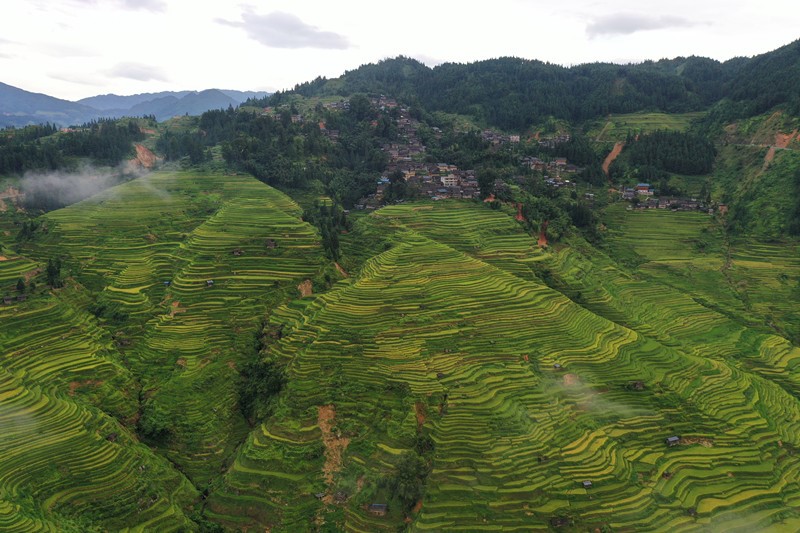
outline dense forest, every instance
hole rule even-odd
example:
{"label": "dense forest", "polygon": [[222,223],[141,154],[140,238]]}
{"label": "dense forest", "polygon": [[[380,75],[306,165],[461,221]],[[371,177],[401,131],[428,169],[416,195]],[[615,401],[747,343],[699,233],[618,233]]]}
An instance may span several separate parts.
{"label": "dense forest", "polygon": [[0,175],[19,174],[29,170],[54,170],[72,166],[76,158],[87,157],[100,164],[115,165],[133,153],[132,143],[143,140],[144,136],[137,121],[100,120],[88,123],[61,133],[55,126],[48,124],[17,129],[11,128],[0,134]]}

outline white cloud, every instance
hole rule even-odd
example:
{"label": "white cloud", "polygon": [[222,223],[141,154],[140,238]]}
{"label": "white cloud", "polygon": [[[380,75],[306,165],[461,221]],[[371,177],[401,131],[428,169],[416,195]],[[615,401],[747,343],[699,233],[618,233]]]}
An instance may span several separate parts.
{"label": "white cloud", "polygon": [[240,22],[217,19],[217,22],[221,24],[244,29],[250,38],[259,42],[267,47],[291,49],[308,48],[344,50],[352,46],[346,37],[330,31],[325,31],[305,23],[298,17],[290,13],[276,11],[266,15],[259,15],[249,8],[241,14],[242,21]]}
{"label": "white cloud", "polygon": [[125,78],[140,81],[168,81],[166,74],[160,68],[133,62],[121,62],[104,72],[109,76],[117,78]]}
{"label": "white cloud", "polygon": [[689,28],[703,23],[682,17],[669,15],[658,16],[624,13],[617,13],[597,18],[587,26],[586,33],[591,38],[603,35],[628,35],[642,31],[675,28]]}

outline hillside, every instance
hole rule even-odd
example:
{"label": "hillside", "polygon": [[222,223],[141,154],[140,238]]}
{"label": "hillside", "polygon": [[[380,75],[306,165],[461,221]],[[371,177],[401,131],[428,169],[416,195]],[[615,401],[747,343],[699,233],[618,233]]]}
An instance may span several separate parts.
{"label": "hillside", "polygon": [[[332,95],[349,96],[356,93],[387,94],[418,104],[428,111],[440,111],[469,115],[488,125],[509,130],[522,131],[551,117],[577,122],[603,117],[611,113],[653,112],[682,113],[704,110],[723,99],[735,103],[729,119],[758,115],[779,104],[789,104],[797,114],[796,91],[791,90],[800,82],[800,40],[773,51],[751,58],[735,58],[724,62],[693,56],[624,65],[597,63],[567,67],[531,60],[506,57],[465,64],[449,63],[430,68],[412,59],[400,57],[362,66],[336,79],[320,78],[297,86],[292,92],[308,97]],[[272,101],[277,104],[283,96],[280,92]]]}
{"label": "hillside", "polygon": [[[237,109],[227,91],[97,97],[96,104],[175,118],[103,120],[63,130],[52,125],[7,129],[0,136],[0,435],[0,530],[19,531],[686,531],[795,531],[800,529],[800,144],[800,120],[783,80],[794,80],[797,42],[763,56],[720,62],[694,56],[626,66],[599,64],[565,67],[510,58],[431,68],[404,57],[364,66],[335,80],[319,79]],[[767,76],[770,69],[782,69],[772,85],[743,85],[741,74]],[[213,104],[218,108],[193,116],[189,110]]]}
{"label": "hillside", "polygon": [[[4,467],[5,522],[11,529],[154,527],[164,530],[215,522],[225,527],[303,530],[312,522],[338,530],[394,530],[410,518],[410,530],[464,530],[480,524],[519,530],[563,524],[580,529],[602,527],[749,530],[800,524],[793,510],[799,405],[793,394],[800,380],[793,369],[800,352],[780,334],[798,328],[796,293],[800,270],[795,249],[741,241],[726,249],[715,243],[698,254],[692,243],[710,239],[721,230],[713,216],[687,213],[609,211],[609,243],[617,257],[641,257],[632,271],[581,240],[543,251],[509,214],[472,202],[420,202],[388,207],[357,219],[351,232],[340,237],[348,277],[324,264],[314,229],[298,220],[299,210],[289,198],[249,178],[160,172],[46,216],[35,238],[0,264],[6,283],[53,257],[63,257],[66,287],[37,293],[2,309],[2,352],[18,354],[2,360],[6,394]],[[285,368],[286,385],[268,405],[263,421],[250,427],[237,408],[237,372],[257,356]],[[37,447],[17,447],[33,430],[40,436]],[[93,491],[91,512],[78,502],[89,486]],[[764,285],[763,292],[742,291],[743,283]],[[369,512],[371,504],[388,504],[387,514]],[[36,466],[41,455],[59,458],[47,466]],[[314,293],[295,287],[308,277]]]}
{"label": "hillside", "polygon": [[[13,280],[20,274],[34,280],[51,257],[62,258],[66,287],[29,296],[26,301],[0,307],[4,327],[0,340],[4,405],[2,457],[3,483],[4,528],[119,529],[124,525],[170,530],[187,526],[196,499],[245,435],[247,424],[236,410],[236,367],[253,357],[257,330],[265,311],[291,293],[298,282],[320,270],[317,240],[310,227],[299,220],[297,206],[285,196],[251,179],[162,173],[126,184],[47,217],[42,232],[27,247],[32,259],[7,257],[0,264],[1,279]],[[36,434],[38,445],[19,447]],[[87,242],[87,231],[97,237]]]}

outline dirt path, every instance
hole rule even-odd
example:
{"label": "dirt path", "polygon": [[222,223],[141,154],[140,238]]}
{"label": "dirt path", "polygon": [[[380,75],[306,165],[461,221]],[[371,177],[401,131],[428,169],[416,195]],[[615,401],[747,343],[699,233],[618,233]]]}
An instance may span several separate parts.
{"label": "dirt path", "polygon": [[338,433],[334,433],[335,419],[336,414],[334,405],[318,406],[318,424],[322,433],[323,442],[325,450],[325,462],[323,468],[323,475],[328,488],[327,494],[322,499],[327,504],[333,504],[333,495],[331,492],[334,480],[334,475],[342,469],[342,456],[350,441],[349,438],[339,436]]}
{"label": "dirt path", "polygon": [[771,162],[774,160],[776,152],[776,146],[771,146],[766,154],[764,159],[764,163],[762,168],[762,172],[767,170]]}
{"label": "dirt path", "polygon": [[345,278],[349,278],[349,274],[340,266],[338,262],[334,262],[334,264],[338,272]]}
{"label": "dirt path", "polygon": [[613,162],[620,154],[624,146],[624,142],[616,142],[612,150],[605,159],[602,166],[603,171],[608,177],[610,166]]}
{"label": "dirt path", "polygon": [[602,138],[609,126],[610,126],[611,122],[610,120],[607,120],[602,129],[597,136],[595,140],[595,142],[600,142]]}

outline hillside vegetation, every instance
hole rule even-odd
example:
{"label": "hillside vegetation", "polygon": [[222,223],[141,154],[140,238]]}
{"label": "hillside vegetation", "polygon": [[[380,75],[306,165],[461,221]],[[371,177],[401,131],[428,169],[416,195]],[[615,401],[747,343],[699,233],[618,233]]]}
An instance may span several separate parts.
{"label": "hillside vegetation", "polygon": [[332,81],[321,78],[247,105],[159,123],[152,117],[95,122],[64,131],[47,124],[3,131],[0,142],[0,530],[19,531],[741,531],[800,530],[800,241],[800,124],[786,80],[796,80],[797,42],[768,55],[722,63],[694,57],[630,65],[585,65],[569,68],[510,58],[429,68],[405,57],[366,66]]}

